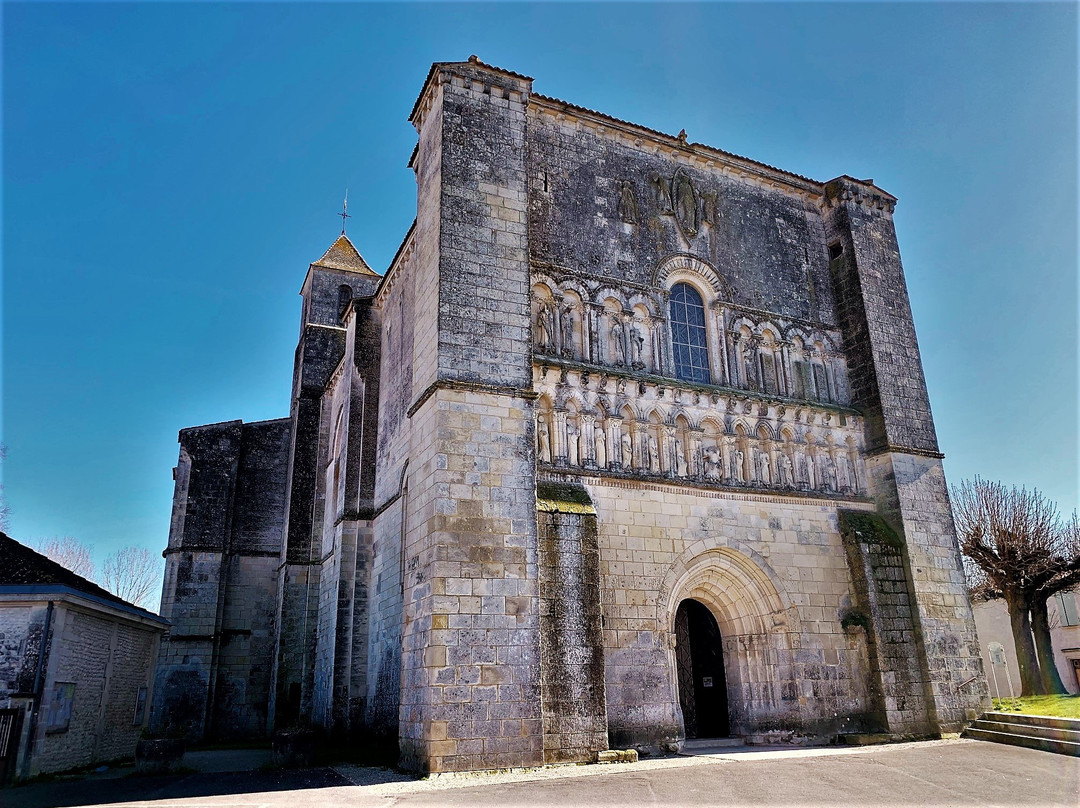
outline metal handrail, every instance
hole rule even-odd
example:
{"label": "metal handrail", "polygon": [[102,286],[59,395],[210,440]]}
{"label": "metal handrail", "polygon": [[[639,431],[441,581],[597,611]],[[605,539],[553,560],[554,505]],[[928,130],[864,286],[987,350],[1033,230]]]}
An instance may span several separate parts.
{"label": "metal handrail", "polygon": [[961,683],[956,686],[957,691],[971,683],[977,679],[978,679],[978,674],[975,674],[968,679]]}

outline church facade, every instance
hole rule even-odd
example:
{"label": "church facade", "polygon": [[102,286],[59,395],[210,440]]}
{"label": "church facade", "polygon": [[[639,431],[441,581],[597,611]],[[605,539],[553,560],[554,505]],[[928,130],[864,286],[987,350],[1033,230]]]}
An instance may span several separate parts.
{"label": "church facade", "polygon": [[589,760],[608,747],[670,748],[686,738],[724,736],[803,741],[858,731],[928,736],[957,731],[987,706],[987,691],[892,220],[895,198],[868,181],[846,177],[820,182],[535,93],[530,78],[473,59],[433,65],[411,115],[419,140],[411,161],[418,189],[416,220],[384,275],[373,272],[344,233],[307,271],[289,417],[260,423],[229,422],[182,429],[162,606],[173,627],[160,652],[153,716],[198,738],[227,740],[309,723],[345,738],[371,734],[397,740],[403,765],[428,772]]}

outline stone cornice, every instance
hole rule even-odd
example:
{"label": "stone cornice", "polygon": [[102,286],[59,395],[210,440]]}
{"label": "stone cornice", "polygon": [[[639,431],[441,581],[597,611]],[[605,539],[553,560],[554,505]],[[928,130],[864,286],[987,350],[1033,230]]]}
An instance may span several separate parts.
{"label": "stone cornice", "polygon": [[874,511],[877,507],[870,498],[839,494],[791,491],[780,493],[773,490],[748,487],[731,487],[682,478],[666,480],[634,474],[626,474],[610,471],[600,474],[594,469],[568,469],[550,470],[543,464],[538,464],[537,481],[564,482],[571,480],[587,484],[629,490],[670,491],[674,489],[688,494],[728,500],[798,505],[812,504],[847,507],[856,510]]}
{"label": "stone cornice", "polygon": [[427,387],[417,398],[407,411],[407,417],[411,418],[430,397],[439,389],[446,389],[470,392],[475,392],[534,400],[540,396],[534,389],[500,385],[494,385],[463,380],[447,379],[438,379]]}

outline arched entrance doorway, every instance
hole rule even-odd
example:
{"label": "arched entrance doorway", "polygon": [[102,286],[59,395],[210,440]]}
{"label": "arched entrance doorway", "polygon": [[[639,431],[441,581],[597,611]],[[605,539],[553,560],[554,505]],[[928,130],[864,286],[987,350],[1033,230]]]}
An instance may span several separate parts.
{"label": "arched entrance doorway", "polygon": [[683,711],[686,738],[708,738],[729,736],[730,729],[721,632],[715,619],[709,609],[699,601],[688,598],[680,603],[676,612],[675,626],[676,644],[675,649],[680,707]]}

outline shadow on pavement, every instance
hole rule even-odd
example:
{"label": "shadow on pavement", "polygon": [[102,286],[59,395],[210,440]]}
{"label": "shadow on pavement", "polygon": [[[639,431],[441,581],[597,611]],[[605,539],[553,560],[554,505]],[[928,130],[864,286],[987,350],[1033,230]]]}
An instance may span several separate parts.
{"label": "shadow on pavement", "polygon": [[[5,808],[63,808],[67,806],[85,806],[124,802],[146,802],[208,796],[249,795],[253,793],[349,786],[352,782],[330,768],[236,772],[228,773],[214,772],[151,776],[132,776],[111,779],[59,780],[0,789],[0,804]],[[388,771],[387,778],[400,778],[398,774]]]}

